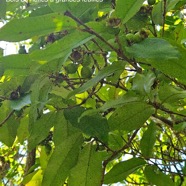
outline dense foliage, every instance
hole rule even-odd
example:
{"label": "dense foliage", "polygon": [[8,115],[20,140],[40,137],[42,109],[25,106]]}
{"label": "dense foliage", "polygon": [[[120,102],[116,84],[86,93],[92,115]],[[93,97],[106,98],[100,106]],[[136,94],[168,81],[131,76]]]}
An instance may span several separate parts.
{"label": "dense foliage", "polygon": [[1,21],[4,25],[0,30],[0,41],[20,43],[18,54],[4,56],[1,48],[0,65],[0,170],[1,185],[52,186],[68,185],[73,186],[86,186],[113,185],[118,182],[122,185],[142,185],[177,186],[186,185],[186,80],[186,34],[184,8],[186,0],[116,0],[64,2],[54,1],[10,1],[0,0],[0,13]]}

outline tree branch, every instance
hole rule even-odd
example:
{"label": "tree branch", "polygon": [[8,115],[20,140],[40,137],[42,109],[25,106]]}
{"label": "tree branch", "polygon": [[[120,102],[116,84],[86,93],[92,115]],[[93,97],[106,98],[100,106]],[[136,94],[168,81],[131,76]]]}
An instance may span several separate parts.
{"label": "tree branch", "polygon": [[7,116],[0,124],[0,127],[2,127],[13,114],[15,111],[16,110],[12,110]]}

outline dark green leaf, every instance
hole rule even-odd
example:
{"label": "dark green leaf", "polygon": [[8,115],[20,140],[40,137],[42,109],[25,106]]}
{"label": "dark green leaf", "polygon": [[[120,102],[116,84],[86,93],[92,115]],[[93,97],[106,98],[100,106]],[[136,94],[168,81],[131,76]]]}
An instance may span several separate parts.
{"label": "dark green leaf", "polygon": [[142,0],[129,0],[131,1],[123,0],[117,0],[116,3],[116,14],[118,17],[123,19],[123,23],[125,23],[130,19],[138,12],[144,1]]}
{"label": "dark green leaf", "polygon": [[166,85],[166,84],[162,86],[161,86],[159,90],[159,99],[160,99],[162,104],[165,103],[171,103],[176,102],[181,99],[184,99],[186,96],[186,91],[185,91],[181,89],[177,89],[170,85]]}
{"label": "dark green leaf", "polygon": [[[12,111],[9,107],[9,103],[8,101],[4,101],[0,108],[0,121],[1,125],[0,130],[0,141],[10,147],[12,146],[15,140],[17,133],[17,129],[19,125],[19,120],[15,118],[15,117]],[[9,116],[8,120],[6,120],[7,116]]]}
{"label": "dark green leaf", "polygon": [[8,73],[11,73],[11,75],[27,75],[29,71],[30,72],[34,70],[31,68],[35,66],[36,67],[40,65],[38,64],[37,64],[30,59],[29,55],[25,54],[15,54],[17,55],[13,55],[5,56],[0,58],[0,63],[2,63],[4,68],[4,71],[8,70],[7,74]]}
{"label": "dark green leaf", "polygon": [[136,75],[133,80],[132,90],[135,90],[136,92],[142,94],[140,95],[145,95],[150,93],[152,88],[152,86],[154,83],[155,78],[156,78],[155,74],[149,71],[150,72],[147,72],[143,74],[136,74]]}
{"label": "dark green leaf", "polygon": [[54,124],[54,128],[53,139],[55,146],[58,146],[60,144],[70,136],[73,135],[73,134],[78,132],[78,130],[72,126],[70,122],[69,121],[65,119],[63,112],[59,112],[56,117],[56,123]]}
{"label": "dark green leaf", "polygon": [[163,23],[163,12],[162,14],[163,10],[163,1],[159,1],[158,3],[154,5],[152,12],[152,19],[156,25],[162,25]]}
{"label": "dark green leaf", "polygon": [[121,107],[117,109],[116,110],[111,116],[108,121],[109,125],[111,131],[116,130],[120,130],[131,131],[139,128],[142,127],[145,122],[151,115],[154,111],[153,107],[150,106],[143,102],[139,102],[135,101],[137,102],[132,102],[128,103]]}
{"label": "dark green leaf", "polygon": [[156,124],[152,122],[148,127],[148,128],[144,133],[140,143],[140,148],[142,152],[143,156],[148,158],[151,157],[153,149],[156,139]]}
{"label": "dark green leaf", "polygon": [[81,131],[90,136],[96,137],[101,140],[105,142],[107,142],[108,138],[108,130],[109,132],[107,120],[99,115],[93,115],[91,116],[86,116],[82,118],[81,119],[76,125],[73,125],[76,127],[80,129]]}
{"label": "dark green leaf", "polygon": [[146,176],[148,181],[153,185],[160,186],[174,186],[174,184],[168,175],[165,174],[159,169],[155,166],[147,166],[144,171],[145,175]]}
{"label": "dark green leaf", "polygon": [[70,26],[74,26],[76,25],[73,20],[61,14],[57,13],[51,13],[53,14],[48,14],[40,16],[33,17],[29,17],[18,19],[14,19],[9,22],[3,27],[1,28],[0,33],[0,39],[4,41],[9,41],[13,42],[25,40],[30,38],[34,36],[39,36],[47,34],[54,32],[58,32],[62,30],[62,29],[66,29],[70,27]]}
{"label": "dark green leaf", "polygon": [[105,176],[104,178],[104,182],[105,184],[116,183],[124,180],[128,176],[132,173],[136,171],[136,170],[140,168],[144,165],[145,165],[146,162],[144,160],[137,158],[132,158],[132,159],[122,162],[119,163],[115,165],[114,166]]}
{"label": "dark green leaf", "polygon": [[69,186],[75,186],[79,185],[84,186],[96,186],[100,185],[102,178],[102,165],[103,157],[101,153],[102,152],[96,152],[95,150],[95,146],[91,145],[93,144],[91,143],[87,145],[86,145],[82,151],[79,156],[77,165],[72,169],[70,174],[69,181]]}
{"label": "dark green leaf", "polygon": [[178,59],[181,56],[178,50],[168,42],[166,40],[158,38],[148,38],[143,41],[139,43],[135,44],[130,47],[126,47],[127,52],[133,57],[136,58],[140,59],[144,59],[147,61],[150,59],[157,60],[157,61],[161,59],[166,60],[174,59]]}
{"label": "dark green leaf", "polygon": [[28,139],[29,148],[30,150],[32,149],[48,136],[49,132],[52,127],[56,123],[57,119],[57,114],[54,112],[49,113],[45,114],[40,118],[33,124],[31,129],[29,138]]}
{"label": "dark green leaf", "polygon": [[55,149],[50,159],[47,167],[44,173],[42,184],[42,186],[53,186],[55,182],[55,185],[63,185],[66,179],[69,174],[71,169],[75,166],[77,162],[81,144],[82,144],[83,138],[82,140],[82,135],[79,133],[75,133],[77,134],[72,135],[68,138],[66,140],[62,141],[62,143],[55,147]]}
{"label": "dark green leaf", "polygon": [[7,4],[6,6],[6,0],[0,0],[0,17],[1,19],[5,17],[6,13],[6,8]]}

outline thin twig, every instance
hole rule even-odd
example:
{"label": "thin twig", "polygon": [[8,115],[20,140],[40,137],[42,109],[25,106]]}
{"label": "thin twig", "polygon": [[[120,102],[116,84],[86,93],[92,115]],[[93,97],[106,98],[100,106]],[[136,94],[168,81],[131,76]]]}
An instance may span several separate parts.
{"label": "thin twig", "polygon": [[113,50],[117,52],[117,49],[115,48],[109,43],[101,36],[92,29],[86,25],[79,19],[73,15],[72,14],[70,11],[67,11],[63,14],[66,16],[70,17],[71,18],[84,27],[86,32],[90,33],[90,34],[94,35],[106,44]]}
{"label": "thin twig", "polygon": [[163,14],[162,27],[163,25],[162,32],[162,37],[163,37],[165,29],[165,24],[166,10],[167,0],[163,0]]}
{"label": "thin twig", "polygon": [[2,127],[13,114],[15,111],[16,110],[12,110],[7,116],[0,124],[0,127]]}

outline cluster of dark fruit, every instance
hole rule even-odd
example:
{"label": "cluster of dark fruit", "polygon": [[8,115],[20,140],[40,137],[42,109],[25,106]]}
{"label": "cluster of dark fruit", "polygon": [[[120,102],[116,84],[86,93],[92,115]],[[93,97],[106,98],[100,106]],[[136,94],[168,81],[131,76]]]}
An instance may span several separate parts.
{"label": "cluster of dark fruit", "polygon": [[10,94],[10,98],[8,99],[12,100],[16,100],[19,99],[21,94],[22,94],[21,90],[21,86],[18,86],[16,90],[12,91]]}
{"label": "cluster of dark fruit", "polygon": [[75,74],[77,71],[80,64],[82,65],[81,71],[80,71],[82,79],[83,78],[90,78],[92,76],[93,70],[88,66],[90,63],[90,58],[89,54],[84,54],[84,52],[80,50],[76,49],[78,50],[74,49],[76,50],[73,50],[70,56],[71,62],[65,66],[64,67],[67,74]]}
{"label": "cluster of dark fruit", "polygon": [[126,40],[127,40],[129,44],[138,43],[142,41],[148,37],[149,35],[149,31],[145,29],[141,29],[141,30],[135,33],[130,33],[126,34]]}
{"label": "cluster of dark fruit", "polygon": [[[68,32],[67,30],[66,30],[62,30],[64,31],[48,34],[50,35],[44,36],[39,37],[37,41],[33,43],[31,43],[32,45],[29,49],[29,53],[35,50],[36,50],[40,49],[45,48],[46,45],[49,44],[53,43],[58,40],[62,38],[69,33]],[[21,54],[25,54],[27,53],[25,49],[25,48],[24,44],[23,46],[20,46],[19,51],[18,53]]]}
{"label": "cluster of dark fruit", "polygon": [[45,41],[47,45],[47,43],[52,43],[56,41],[57,40],[61,39],[62,38],[69,33],[68,32],[67,30],[63,30],[65,31],[55,33],[51,33],[51,34],[45,37]]}

